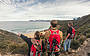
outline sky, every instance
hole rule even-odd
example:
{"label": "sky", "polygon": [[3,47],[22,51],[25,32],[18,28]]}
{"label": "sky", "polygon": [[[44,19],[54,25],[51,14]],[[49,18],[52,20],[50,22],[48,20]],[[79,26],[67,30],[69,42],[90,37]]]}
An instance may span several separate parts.
{"label": "sky", "polygon": [[36,20],[41,19],[46,20],[50,20],[54,19],[61,20],[71,20],[75,17],[82,17],[82,16],[90,14],[90,0],[0,0],[0,21],[21,21]]}

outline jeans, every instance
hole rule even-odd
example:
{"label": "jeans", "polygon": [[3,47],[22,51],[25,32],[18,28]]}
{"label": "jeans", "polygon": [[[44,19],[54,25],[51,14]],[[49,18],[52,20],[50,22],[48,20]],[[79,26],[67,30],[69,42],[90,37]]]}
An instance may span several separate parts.
{"label": "jeans", "polygon": [[64,51],[68,51],[70,49],[71,43],[71,39],[67,39],[66,41],[65,39],[64,46]]}

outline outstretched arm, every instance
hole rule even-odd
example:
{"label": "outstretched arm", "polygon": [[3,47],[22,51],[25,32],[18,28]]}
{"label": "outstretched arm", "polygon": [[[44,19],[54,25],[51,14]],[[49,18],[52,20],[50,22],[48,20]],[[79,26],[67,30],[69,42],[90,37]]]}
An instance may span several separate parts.
{"label": "outstretched arm", "polygon": [[28,43],[30,40],[31,42],[31,38],[27,38],[29,37],[23,35],[23,34],[18,33],[18,36],[22,38],[24,41]]}

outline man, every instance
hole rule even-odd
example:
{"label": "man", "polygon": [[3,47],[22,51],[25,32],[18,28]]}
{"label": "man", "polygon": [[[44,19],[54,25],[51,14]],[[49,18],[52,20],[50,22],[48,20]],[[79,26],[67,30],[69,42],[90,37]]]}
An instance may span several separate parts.
{"label": "man", "polygon": [[70,22],[68,24],[67,36],[65,40],[64,46],[64,50],[65,52],[70,50],[71,40],[74,38],[75,34],[75,29],[73,28],[73,24],[74,23]]}
{"label": "man", "polygon": [[[54,52],[55,54],[54,53],[55,56],[59,56],[59,50],[60,52],[59,48],[60,49],[58,46],[60,45],[60,40],[62,39],[63,33],[57,29],[57,27],[58,21],[56,20],[52,20],[51,23],[51,28],[46,32],[45,37],[47,41],[47,45],[46,46],[48,51],[48,47],[49,49],[48,56],[53,55],[51,53]],[[61,37],[61,35],[62,35],[62,36]]]}

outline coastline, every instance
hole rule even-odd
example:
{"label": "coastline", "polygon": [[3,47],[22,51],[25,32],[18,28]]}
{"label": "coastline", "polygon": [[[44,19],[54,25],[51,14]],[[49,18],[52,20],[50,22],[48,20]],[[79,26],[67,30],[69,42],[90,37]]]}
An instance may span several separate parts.
{"label": "coastline", "polygon": [[[11,31],[3,29],[0,29],[0,34],[4,34],[5,36],[5,32],[7,32],[13,35],[17,36],[18,33],[16,32]],[[36,32],[32,32],[28,33],[20,33],[28,37],[29,38],[34,38],[34,33]]]}

